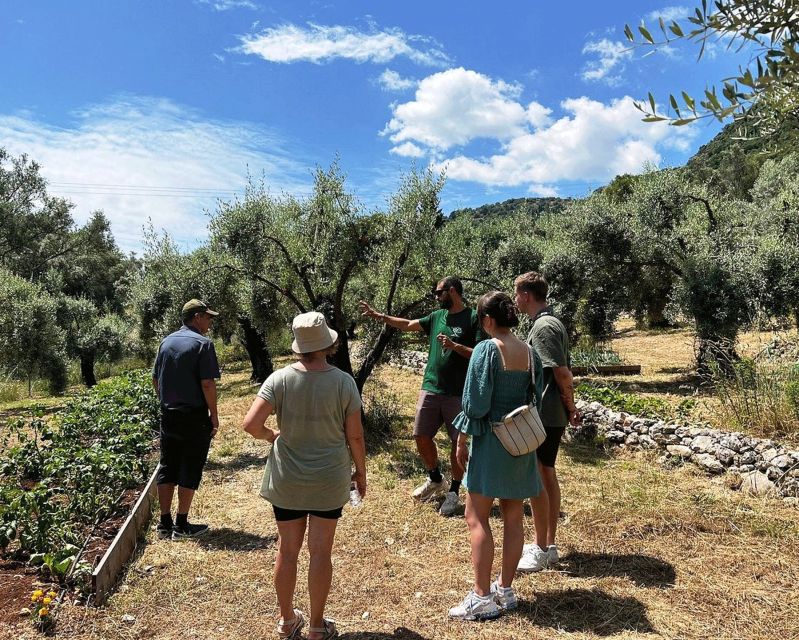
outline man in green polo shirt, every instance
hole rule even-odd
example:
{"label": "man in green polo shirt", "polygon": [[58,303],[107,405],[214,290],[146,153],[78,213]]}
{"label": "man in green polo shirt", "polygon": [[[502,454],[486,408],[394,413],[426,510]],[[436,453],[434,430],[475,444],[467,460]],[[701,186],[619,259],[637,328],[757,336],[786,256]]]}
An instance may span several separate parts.
{"label": "man in green polo shirt", "polygon": [[520,571],[529,572],[539,571],[557,562],[559,558],[555,538],[561,502],[560,488],[555,468],[555,463],[561,439],[568,424],[580,425],[580,416],[575,405],[572,374],[570,370],[568,333],[562,322],[554,316],[547,302],[548,285],[544,277],[535,272],[529,272],[517,277],[515,281],[515,302],[519,311],[528,315],[533,319],[533,327],[528,337],[528,342],[535,350],[541,359],[544,373],[544,390],[540,414],[546,433],[546,439],[536,451],[542,480],[542,490],[539,495],[531,499],[535,529],[536,542],[524,546],[523,554],[518,567]]}
{"label": "man in green polo shirt", "polygon": [[[422,318],[411,320],[379,313],[364,301],[360,303],[362,314],[381,321],[397,330],[423,332],[428,336],[428,359],[417,404],[414,431],[417,448],[428,472],[427,480],[412,493],[415,499],[426,502],[446,493],[439,511],[441,515],[453,515],[460,503],[458,492],[464,474],[455,456],[458,433],[452,422],[461,411],[461,401],[469,358],[476,343],[484,338],[480,330],[476,311],[465,306],[462,298],[463,288],[460,280],[449,276],[438,282],[434,294],[441,308]],[[452,478],[448,488],[440,470],[438,453],[434,438],[442,423],[446,425],[451,441],[450,455]]]}

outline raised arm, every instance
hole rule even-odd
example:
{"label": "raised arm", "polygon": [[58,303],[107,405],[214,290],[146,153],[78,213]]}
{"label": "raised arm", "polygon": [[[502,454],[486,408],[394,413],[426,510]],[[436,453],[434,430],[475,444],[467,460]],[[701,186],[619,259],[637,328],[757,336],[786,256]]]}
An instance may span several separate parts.
{"label": "raised arm", "polygon": [[394,328],[404,332],[420,332],[424,330],[418,320],[412,320],[404,318],[390,316],[377,311],[364,301],[360,301],[359,306],[362,316],[372,318],[382,322]]}

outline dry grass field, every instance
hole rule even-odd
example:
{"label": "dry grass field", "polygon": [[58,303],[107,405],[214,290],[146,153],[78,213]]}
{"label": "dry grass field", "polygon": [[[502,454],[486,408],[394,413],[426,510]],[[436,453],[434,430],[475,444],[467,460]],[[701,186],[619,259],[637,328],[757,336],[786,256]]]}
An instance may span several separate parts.
{"label": "dry grass field", "polygon": [[[328,608],[346,640],[459,640],[463,638],[671,638],[780,639],[799,638],[799,511],[777,499],[744,496],[726,487],[724,478],[710,479],[690,466],[669,470],[661,468],[653,455],[612,453],[583,445],[566,444],[560,459],[564,516],[559,535],[563,559],[557,569],[518,577],[514,584],[521,601],[519,610],[487,623],[449,622],[446,613],[470,589],[471,573],[466,525],[462,517],[441,518],[430,505],[416,505],[408,494],[423,477],[409,432],[420,376],[382,366],[365,391],[365,395],[395,393],[405,415],[394,436],[371,444],[368,466],[369,492],[360,509],[345,508],[334,551],[334,582]],[[63,607],[57,637],[85,640],[182,639],[251,639],[273,637],[277,608],[271,581],[277,533],[270,507],[257,495],[268,445],[248,439],[238,428],[255,392],[243,373],[227,374],[222,387],[221,426],[194,510],[194,519],[211,524],[212,532],[203,539],[178,543],[157,540],[152,530],[106,608]],[[613,345],[627,361],[644,364],[644,375],[634,382],[645,392],[679,391],[690,369],[693,340],[677,331],[645,336],[624,328]],[[302,556],[296,606],[307,610],[306,554]],[[37,635],[22,623],[15,629],[0,629],[9,638],[33,638]],[[492,524],[497,540],[502,540],[498,513]]]}

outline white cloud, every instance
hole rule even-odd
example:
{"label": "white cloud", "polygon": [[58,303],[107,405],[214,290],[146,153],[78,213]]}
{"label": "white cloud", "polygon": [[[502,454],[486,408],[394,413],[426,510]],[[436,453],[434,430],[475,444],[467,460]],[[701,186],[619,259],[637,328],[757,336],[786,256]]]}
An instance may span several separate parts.
{"label": "white cloud", "polygon": [[390,149],[390,153],[405,157],[417,158],[426,155],[424,150],[411,142],[406,142]]}
{"label": "white cloud", "polygon": [[[659,164],[664,149],[687,151],[696,132],[694,127],[672,127],[662,123],[643,123],[629,96],[605,104],[585,97],[565,100],[559,105],[564,115],[555,119],[552,110],[536,102],[525,105],[519,101],[521,88],[463,69],[454,69],[432,75],[420,82],[414,100],[393,106],[393,116],[383,132],[395,143],[392,153],[416,157],[423,153],[432,158],[434,167],[446,170],[448,178],[457,181],[471,181],[494,187],[527,187],[532,194],[551,195],[556,192],[555,184],[565,181],[605,181],[620,173],[640,173],[645,163]],[[476,138],[485,138],[497,145],[499,151],[487,157],[470,156],[461,148]]]}
{"label": "white cloud", "polygon": [[675,20],[685,19],[686,18],[694,13],[692,8],[684,6],[667,6],[660,9],[652,11],[645,16],[646,20],[653,22],[657,22],[659,18],[662,18],[667,24]]}
{"label": "white cloud", "polygon": [[374,28],[368,33],[346,26],[328,26],[309,23],[307,27],[290,24],[269,28],[257,33],[240,36],[241,45],[237,51],[247,54],[257,55],[270,62],[287,63],[303,61],[320,64],[335,59],[345,59],[360,63],[370,62],[384,64],[398,57],[405,57],[419,64],[430,66],[447,66],[450,61],[445,52],[427,37],[405,34],[402,30],[395,28],[380,30]]}
{"label": "white cloud", "polygon": [[[624,62],[632,58],[632,51],[628,45],[619,41],[614,41],[604,38],[600,40],[587,42],[582,51],[583,54],[598,54],[598,59],[588,61],[582,73],[583,81],[601,81],[613,86],[618,84],[622,78],[617,74],[624,70]],[[610,74],[616,69],[617,75]]]}
{"label": "white cloud", "polygon": [[387,91],[403,91],[414,87],[418,84],[416,80],[408,78],[404,78],[397,72],[389,69],[385,69],[378,79],[378,81],[382,88]]}
{"label": "white cloud", "polygon": [[308,191],[307,168],[313,162],[301,163],[294,150],[284,149],[284,142],[265,128],[249,123],[206,120],[199,113],[163,99],[129,97],[86,109],[74,115],[74,123],[57,127],[40,121],[30,114],[0,115],[0,141],[12,155],[26,154],[40,164],[42,172],[49,182],[48,192],[65,197],[76,204],[73,215],[78,222],[85,221],[93,210],[102,209],[111,221],[115,237],[123,250],[141,250],[142,226],[151,218],[156,228],[166,229],[178,242],[193,246],[206,236],[205,210],[215,208],[217,198],[230,199],[245,187],[248,173],[257,177],[263,173],[272,190]]}
{"label": "white cloud", "polygon": [[497,186],[510,186],[531,185],[541,193],[541,186],[564,181],[589,180],[607,180],[620,173],[639,173],[645,163],[657,164],[662,160],[658,147],[676,148],[696,135],[692,127],[676,128],[663,124],[643,123],[630,97],[619,98],[607,105],[585,97],[564,100],[561,106],[568,115],[554,121],[547,127],[519,135],[502,146],[502,152],[487,158],[476,159],[460,155],[438,163],[438,167],[446,167],[448,178],[456,180],[469,180]]}
{"label": "white cloud", "polygon": [[522,133],[529,117],[540,117],[541,113],[534,109],[529,113],[516,99],[521,91],[521,86],[500,80],[494,81],[488,77],[471,70],[456,68],[434,74],[422,80],[417,88],[414,100],[394,107],[392,118],[383,131],[396,145],[412,139],[434,149],[445,150],[456,145],[463,145],[476,138],[509,139]]}
{"label": "white cloud", "polygon": [[225,11],[234,9],[243,8],[255,10],[259,9],[259,7],[253,0],[196,0],[199,4],[208,5],[217,11]]}

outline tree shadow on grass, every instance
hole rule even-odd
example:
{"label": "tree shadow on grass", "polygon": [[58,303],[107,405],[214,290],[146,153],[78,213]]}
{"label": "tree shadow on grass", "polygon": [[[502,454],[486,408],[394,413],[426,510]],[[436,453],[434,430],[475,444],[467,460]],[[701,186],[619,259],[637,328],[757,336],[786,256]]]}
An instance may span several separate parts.
{"label": "tree shadow on grass", "polygon": [[558,569],[568,575],[576,577],[603,577],[608,576],[625,577],[637,586],[664,589],[673,588],[676,580],[676,571],[671,564],[653,556],[634,554],[616,554],[573,552],[561,558]]}
{"label": "tree shadow on grass", "polygon": [[204,536],[196,538],[196,542],[201,546],[207,549],[215,550],[250,551],[272,547],[277,543],[277,535],[271,535],[263,536],[239,530],[224,527],[222,528],[213,528]]}
{"label": "tree shadow on grass", "polygon": [[235,456],[221,459],[211,460],[207,462],[204,469],[207,471],[217,471],[221,470],[230,471],[237,471],[252,467],[259,467],[265,465],[266,457],[263,453],[242,452]]}
{"label": "tree shadow on grass", "polygon": [[695,374],[687,374],[671,380],[642,380],[637,378],[615,379],[607,382],[607,386],[611,386],[619,391],[627,393],[647,393],[670,394],[683,397],[689,397],[694,396],[697,389],[702,393],[703,387],[703,380]]}
{"label": "tree shadow on grass", "polygon": [[529,618],[536,626],[556,629],[561,632],[588,632],[601,636],[609,636],[628,631],[640,633],[651,633],[655,631],[647,616],[646,607],[635,598],[612,596],[598,589],[567,589],[569,590],[538,593],[533,601],[520,600],[516,615],[520,615]]}
{"label": "tree shadow on grass", "polygon": [[589,440],[576,438],[567,442],[563,442],[561,446],[564,451],[574,463],[597,467],[602,466],[613,457],[604,446],[595,442],[594,440]]}
{"label": "tree shadow on grass", "polygon": [[404,627],[398,627],[391,633],[367,631],[363,632],[345,633],[338,636],[341,640],[433,640]]}

